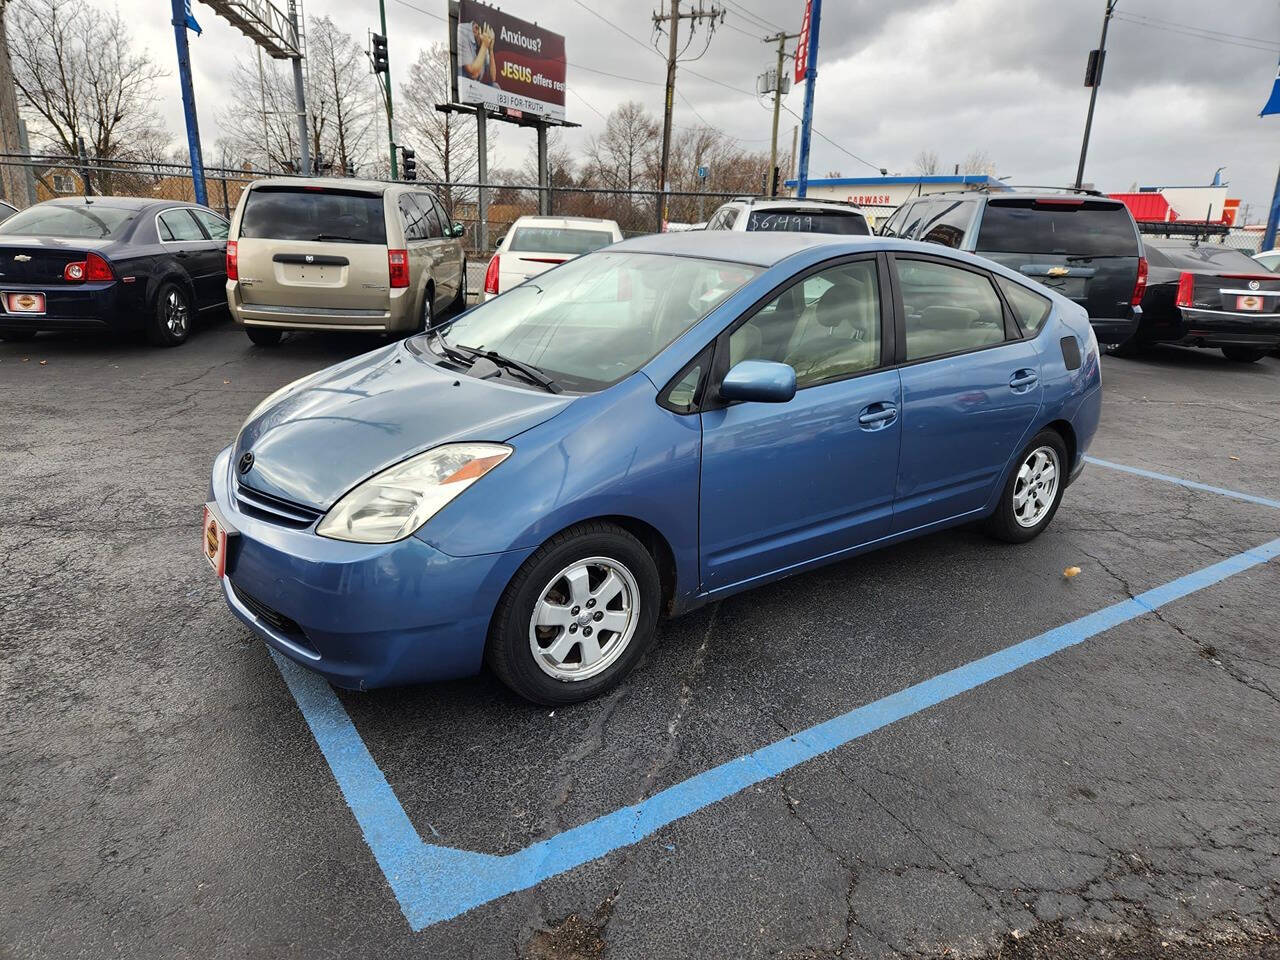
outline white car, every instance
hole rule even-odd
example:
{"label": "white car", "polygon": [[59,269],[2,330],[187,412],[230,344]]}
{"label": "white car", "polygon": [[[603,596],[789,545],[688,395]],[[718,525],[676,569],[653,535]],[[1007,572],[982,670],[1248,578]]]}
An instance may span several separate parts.
{"label": "white car", "polygon": [[597,218],[541,216],[525,216],[516,220],[508,231],[497,243],[495,253],[487,267],[484,283],[484,299],[490,299],[563,262],[620,241],[623,233],[616,221]]}
{"label": "white car", "polygon": [[1253,259],[1266,269],[1275,272],[1280,272],[1280,248],[1258,253],[1254,255]]}
{"label": "white car", "polygon": [[851,204],[834,200],[784,197],[762,198],[743,196],[725,202],[706,223],[705,229],[759,232],[797,232],[848,235],[869,235],[871,231],[869,223],[863,211]]}

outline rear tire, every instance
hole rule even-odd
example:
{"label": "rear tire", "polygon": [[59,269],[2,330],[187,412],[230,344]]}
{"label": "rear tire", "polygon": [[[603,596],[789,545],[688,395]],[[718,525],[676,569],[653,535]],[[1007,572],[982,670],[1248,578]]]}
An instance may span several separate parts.
{"label": "rear tire", "polygon": [[18,343],[31,341],[35,338],[37,331],[31,330],[0,330],[0,341]]}
{"label": "rear tire", "polygon": [[159,287],[153,307],[153,314],[146,327],[147,338],[152,345],[160,347],[174,347],[185,343],[190,334],[194,320],[194,311],[190,294],[182,285],[168,280]]}
{"label": "rear tire", "polygon": [[545,705],[567,704],[590,699],[614,687],[631,671],[653,641],[662,595],[656,563],[642,544],[631,534],[611,523],[590,520],[555,535],[531,555],[512,578],[494,612],[486,647],[486,661],[504,684],[528,700]]}
{"label": "rear tire", "polygon": [[[985,528],[991,537],[1011,543],[1024,543],[1038,536],[1051,522],[1060,503],[1069,469],[1066,447],[1061,435],[1054,430],[1046,429],[1037,434],[1019,454],[995,511],[986,521]],[[1052,474],[1046,471],[1052,466]]]}
{"label": "rear tire", "polygon": [[283,336],[283,331],[277,328],[259,327],[246,327],[245,332],[253,344],[262,347],[274,347],[279,345]]}
{"label": "rear tire", "polygon": [[459,290],[450,307],[451,314],[455,315],[463,311],[467,308],[467,265],[464,259],[459,286]]}
{"label": "rear tire", "polygon": [[1242,346],[1224,346],[1220,349],[1227,360],[1240,363],[1249,363],[1258,361],[1266,357],[1266,351],[1261,349]]}
{"label": "rear tire", "polygon": [[424,292],[422,308],[418,326],[415,332],[419,333],[430,331],[435,324],[434,307],[434,289],[429,285]]}

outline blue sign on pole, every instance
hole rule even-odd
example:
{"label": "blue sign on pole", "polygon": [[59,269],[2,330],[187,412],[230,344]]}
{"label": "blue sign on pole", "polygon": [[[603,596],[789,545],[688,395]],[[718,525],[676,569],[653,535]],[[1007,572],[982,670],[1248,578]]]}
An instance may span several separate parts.
{"label": "blue sign on pole", "polygon": [[696,172],[699,179],[706,180],[709,176],[709,167],[705,165],[701,165],[696,168]]}

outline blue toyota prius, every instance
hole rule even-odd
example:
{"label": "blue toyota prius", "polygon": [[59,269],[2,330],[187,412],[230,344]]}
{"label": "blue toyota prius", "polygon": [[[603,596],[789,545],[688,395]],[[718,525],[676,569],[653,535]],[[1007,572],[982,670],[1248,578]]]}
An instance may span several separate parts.
{"label": "blue toyota prius", "polygon": [[1026,542],[1048,526],[1096,431],[1101,404],[1098,348],[1084,308],[993,262],[936,246],[883,238],[719,232],[658,235],[627,241],[565,263],[437,328],[298,380],[265,399],[214,463],[202,539],[233,612],[280,652],[344,687],[366,688],[470,675],[486,662],[515,692],[546,705],[582,700],[616,685],[652,644],[658,619],[772,580],[930,531],[979,520],[1000,540]]}

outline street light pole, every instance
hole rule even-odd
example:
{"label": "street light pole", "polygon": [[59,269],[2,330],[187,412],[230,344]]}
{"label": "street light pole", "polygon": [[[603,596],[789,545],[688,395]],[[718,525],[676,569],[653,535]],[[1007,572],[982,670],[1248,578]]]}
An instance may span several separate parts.
{"label": "street light pole", "polygon": [[[392,83],[390,73],[388,55],[388,65],[384,74],[385,100],[387,120],[391,179],[398,179],[398,169],[393,122],[392,93]],[[379,0],[381,35],[389,41],[387,30],[385,7],[385,0]]]}
{"label": "street light pole", "polygon": [[1078,190],[1082,187],[1085,165],[1098,89],[1101,83],[1108,25],[1117,4],[1119,0],[1105,0],[1105,11],[1100,40],[1096,58],[1091,64],[1092,68],[1085,81],[1091,86],[1091,91],[1083,137],[1075,186]]}

